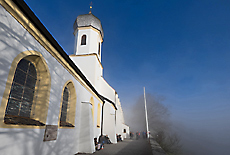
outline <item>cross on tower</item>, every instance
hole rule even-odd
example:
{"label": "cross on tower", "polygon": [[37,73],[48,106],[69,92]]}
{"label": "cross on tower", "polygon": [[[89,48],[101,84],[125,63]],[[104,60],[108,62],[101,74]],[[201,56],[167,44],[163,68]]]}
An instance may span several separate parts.
{"label": "cross on tower", "polygon": [[91,3],[88,5],[90,5],[90,9],[89,13],[91,14],[92,4],[93,6],[92,0]]}

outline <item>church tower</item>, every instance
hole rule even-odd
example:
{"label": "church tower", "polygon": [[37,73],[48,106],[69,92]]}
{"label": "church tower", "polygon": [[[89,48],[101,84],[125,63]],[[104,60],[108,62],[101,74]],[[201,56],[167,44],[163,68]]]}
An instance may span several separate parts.
{"label": "church tower", "polygon": [[69,56],[73,61],[80,69],[91,83],[99,90],[100,90],[100,84],[99,80],[103,75],[103,68],[101,62],[101,48],[103,40],[104,35],[101,23],[101,21],[95,16],[90,11],[89,14],[87,14],[79,15],[75,21],[73,26],[74,30],[75,41],[74,46],[74,54]]}
{"label": "church tower", "polygon": [[103,32],[102,26],[100,20],[95,16],[90,11],[89,14],[79,15],[75,21],[74,26],[75,43],[74,52],[75,55],[82,55],[93,54],[97,54],[98,57],[101,62],[101,47],[103,40],[104,35]]}

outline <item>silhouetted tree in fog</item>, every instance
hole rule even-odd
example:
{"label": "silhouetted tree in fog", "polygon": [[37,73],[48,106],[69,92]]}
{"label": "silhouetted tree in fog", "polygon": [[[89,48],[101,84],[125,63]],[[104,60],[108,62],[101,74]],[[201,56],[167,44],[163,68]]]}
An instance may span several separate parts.
{"label": "silhouetted tree in fog", "polygon": [[[171,131],[170,113],[168,108],[164,105],[163,106],[162,102],[165,98],[158,96],[154,96],[150,94],[146,94],[146,98],[148,117],[149,129],[151,134],[161,146],[167,154],[174,155],[175,155],[179,154],[180,150],[180,141],[177,135]],[[145,108],[144,110],[144,99],[143,95],[141,96],[140,96],[136,103],[131,110],[132,111],[130,114],[129,119],[129,123],[132,131],[133,130],[142,131],[146,131]]]}

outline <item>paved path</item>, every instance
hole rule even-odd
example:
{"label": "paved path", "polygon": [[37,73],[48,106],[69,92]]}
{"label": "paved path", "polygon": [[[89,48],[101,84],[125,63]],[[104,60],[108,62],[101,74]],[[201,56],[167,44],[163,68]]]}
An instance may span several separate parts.
{"label": "paved path", "polygon": [[[125,139],[125,140],[116,144],[105,144],[104,149],[99,151],[97,151],[92,155],[152,155],[152,151],[151,146],[147,141],[146,139],[138,139],[140,140],[132,139]],[[83,154],[86,155],[91,155],[89,154]]]}

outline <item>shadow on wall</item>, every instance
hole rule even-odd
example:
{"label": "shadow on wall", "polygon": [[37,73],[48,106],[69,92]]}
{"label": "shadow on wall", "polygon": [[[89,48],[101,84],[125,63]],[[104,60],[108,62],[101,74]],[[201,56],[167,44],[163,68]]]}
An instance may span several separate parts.
{"label": "shadow on wall", "polygon": [[[16,154],[30,155],[34,154],[35,155],[45,154],[49,155],[54,154],[73,154],[73,148],[75,147],[73,141],[73,135],[76,131],[72,129],[58,129],[57,140],[44,142],[43,141],[45,129],[25,128],[0,128],[0,152],[8,152],[6,153],[12,152]],[[4,59],[1,55],[0,62],[0,94],[2,97],[4,90],[6,84],[5,80],[9,73],[5,71],[6,68],[10,68],[11,64],[11,60],[13,60],[19,53],[24,51],[17,51],[21,49],[25,50],[29,50],[40,51],[42,47],[36,46],[37,42],[34,39],[26,30],[23,32],[21,26],[15,26],[12,22],[7,20],[7,16],[1,10],[0,19],[10,22],[7,26],[4,22],[0,22],[0,54],[4,55]],[[60,107],[60,101],[56,98],[60,98],[53,90],[49,95],[55,97],[57,102],[49,103],[50,108],[52,109],[51,114],[49,119],[53,122],[52,120],[56,120],[59,115]],[[58,79],[56,83],[58,85]],[[72,132],[69,131],[72,130]]]}
{"label": "shadow on wall", "polygon": [[5,153],[10,153],[8,152],[15,153],[25,155],[38,155],[45,154],[49,155],[64,154],[73,154],[72,149],[70,149],[74,147],[74,143],[70,143],[69,139],[72,139],[72,135],[68,134],[69,130],[60,131],[59,129],[59,133],[56,141],[51,141],[43,142],[44,133],[45,129],[5,129],[5,131],[0,131],[1,142],[0,151],[0,152]]}

